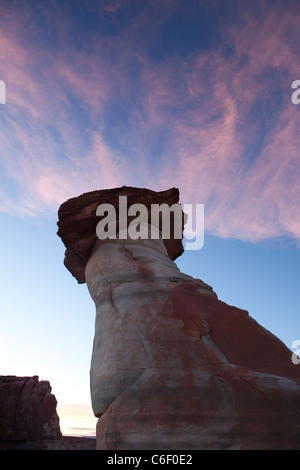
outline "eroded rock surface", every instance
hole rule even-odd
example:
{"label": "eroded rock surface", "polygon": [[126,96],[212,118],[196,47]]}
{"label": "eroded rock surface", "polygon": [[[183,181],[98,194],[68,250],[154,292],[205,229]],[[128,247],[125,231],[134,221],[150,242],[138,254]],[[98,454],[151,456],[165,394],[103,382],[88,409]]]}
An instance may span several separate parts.
{"label": "eroded rock surface", "polygon": [[59,419],[56,410],[57,402],[55,397],[51,392],[51,387],[49,381],[39,381],[38,376],[27,377],[5,376],[0,376],[0,441],[17,442],[37,441],[61,439],[62,437],[59,424]]}
{"label": "eroded rock surface", "polygon": [[[96,240],[86,261],[84,278],[96,306],[95,335],[91,366],[91,390],[93,411],[99,418],[97,426],[97,449],[300,449],[300,368],[291,362],[291,353],[281,341],[257,323],[246,311],[230,306],[219,300],[210,286],[181,272],[169,255],[167,247],[163,240]],[[84,212],[84,205],[81,199],[80,215]],[[69,237],[65,223],[65,242]],[[75,207],[71,217],[75,221]]]}

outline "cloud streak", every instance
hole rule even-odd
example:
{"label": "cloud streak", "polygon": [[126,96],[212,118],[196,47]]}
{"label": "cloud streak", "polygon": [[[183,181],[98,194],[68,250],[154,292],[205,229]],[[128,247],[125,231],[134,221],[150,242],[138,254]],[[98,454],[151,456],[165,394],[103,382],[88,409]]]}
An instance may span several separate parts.
{"label": "cloud streak", "polygon": [[[125,184],[165,189],[174,185],[180,187],[182,203],[205,203],[206,230],[219,236],[255,241],[278,236],[288,236],[300,240],[299,192],[300,184],[299,159],[299,109],[291,103],[291,82],[298,78],[299,40],[297,29],[300,18],[300,10],[296,2],[287,2],[284,7],[278,2],[254,3],[254,7],[231,6],[221,20],[217,14],[215,24],[207,38],[200,37],[183,50],[183,46],[171,38],[180,17],[192,22],[193,12],[186,2],[165,2],[158,6],[145,2],[143,7],[134,5],[130,16],[122,2],[106,2],[102,9],[89,2],[82,4],[84,12],[93,13],[100,26],[88,29],[79,19],[53,1],[55,10],[41,9],[38,16],[24,3],[25,14],[21,17],[14,5],[7,8],[0,31],[1,63],[7,89],[7,104],[1,108],[0,121],[2,184],[1,193],[1,211],[37,215],[54,211],[62,201],[86,191]],[[47,42],[37,18],[51,31],[51,40]],[[204,3],[207,8],[218,10],[218,3]],[[32,39],[42,35],[41,45]],[[198,14],[200,24],[205,10]],[[31,17],[31,28],[25,27]],[[112,27],[105,31],[104,24]]]}
{"label": "cloud streak", "polygon": [[[240,32],[234,25],[227,32],[235,54],[226,58],[218,50],[213,53],[202,54],[183,75],[182,83],[187,83],[189,95],[203,104],[179,113],[173,124],[179,161],[171,175],[181,187],[184,199],[189,201],[206,203],[206,229],[220,236],[254,241],[272,237],[288,235],[299,240],[299,218],[296,207],[300,199],[299,189],[300,175],[297,129],[299,125],[299,112],[290,102],[290,85],[297,72],[296,67],[298,57],[292,39],[298,17],[289,10],[282,15],[280,10],[273,10],[263,27],[250,16]],[[168,178],[163,177],[161,182],[166,183]]]}

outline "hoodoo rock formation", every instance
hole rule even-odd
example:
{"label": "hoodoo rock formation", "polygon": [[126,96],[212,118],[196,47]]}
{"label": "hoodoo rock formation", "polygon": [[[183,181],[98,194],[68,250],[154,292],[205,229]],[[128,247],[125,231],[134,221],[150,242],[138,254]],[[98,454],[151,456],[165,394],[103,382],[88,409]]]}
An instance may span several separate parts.
{"label": "hoodoo rock formation", "polygon": [[246,311],[230,306],[219,300],[213,289],[202,281],[181,273],[174,261],[183,252],[181,239],[113,239],[99,240],[96,235],[96,210],[99,204],[110,203],[117,207],[118,195],[128,196],[128,204],[143,203],[148,207],[153,203],[172,205],[179,201],[179,191],[174,188],[160,193],[144,189],[123,187],[110,190],[94,191],[66,201],[59,209],[58,233],[66,247],[65,265],[80,283],[86,283],[96,306],[95,335],[91,365],[91,394],[94,413],[99,418],[97,426],[97,449],[300,449],[300,367],[292,363],[290,350],[277,338],[257,323]]}

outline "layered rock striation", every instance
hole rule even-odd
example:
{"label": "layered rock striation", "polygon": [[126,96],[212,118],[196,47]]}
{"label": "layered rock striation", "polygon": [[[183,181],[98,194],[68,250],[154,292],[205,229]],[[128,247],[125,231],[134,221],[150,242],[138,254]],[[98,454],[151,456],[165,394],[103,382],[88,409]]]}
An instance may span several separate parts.
{"label": "layered rock striation", "polygon": [[51,392],[51,387],[49,381],[39,381],[38,376],[27,377],[5,376],[0,376],[0,441],[7,442],[26,442],[52,440],[56,440],[62,437],[59,424],[59,419],[56,410],[57,402],[55,397]]}
{"label": "layered rock striation", "polygon": [[[291,362],[291,353],[281,341],[257,323],[246,311],[230,306],[219,300],[213,289],[202,281],[181,273],[173,260],[183,252],[181,240],[146,239],[142,240],[118,239],[98,240],[92,232],[98,220],[94,213],[98,204],[109,199],[111,190],[113,198],[124,191],[131,195],[133,203],[147,200],[148,190],[127,187],[90,193],[70,200],[63,204],[59,212],[59,232],[67,249],[66,265],[79,282],[86,282],[96,306],[95,334],[91,365],[91,394],[94,413],[99,418],[97,426],[97,449],[298,449],[300,445],[300,369]],[[156,200],[170,204],[169,196],[178,201],[178,194],[175,189],[156,194]]]}

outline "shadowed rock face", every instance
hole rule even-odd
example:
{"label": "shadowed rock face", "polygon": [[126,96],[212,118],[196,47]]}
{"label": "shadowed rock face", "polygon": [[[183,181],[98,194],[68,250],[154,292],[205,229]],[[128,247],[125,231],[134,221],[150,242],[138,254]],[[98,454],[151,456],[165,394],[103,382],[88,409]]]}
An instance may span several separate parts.
{"label": "shadowed rock face", "polygon": [[[181,272],[171,258],[164,240],[96,240],[86,261],[84,278],[96,306],[95,335],[91,366],[91,390],[93,410],[99,418],[97,426],[97,449],[296,449],[300,447],[300,369],[291,362],[291,353],[283,343],[249,316],[247,312],[221,302],[210,286]],[[71,236],[68,232],[68,225],[61,214],[66,239]],[[88,196],[82,195],[79,213],[84,214],[84,196],[90,201]],[[71,221],[76,221],[75,203]],[[71,206],[76,199],[68,201]],[[79,215],[78,225],[83,218]],[[74,230],[72,223],[69,230]]]}
{"label": "shadowed rock face", "polygon": [[51,392],[51,387],[49,381],[39,381],[37,376],[30,377],[0,376],[0,441],[14,441],[19,442],[51,440],[62,439],[59,423],[59,419],[56,410],[57,402],[55,397]]}

